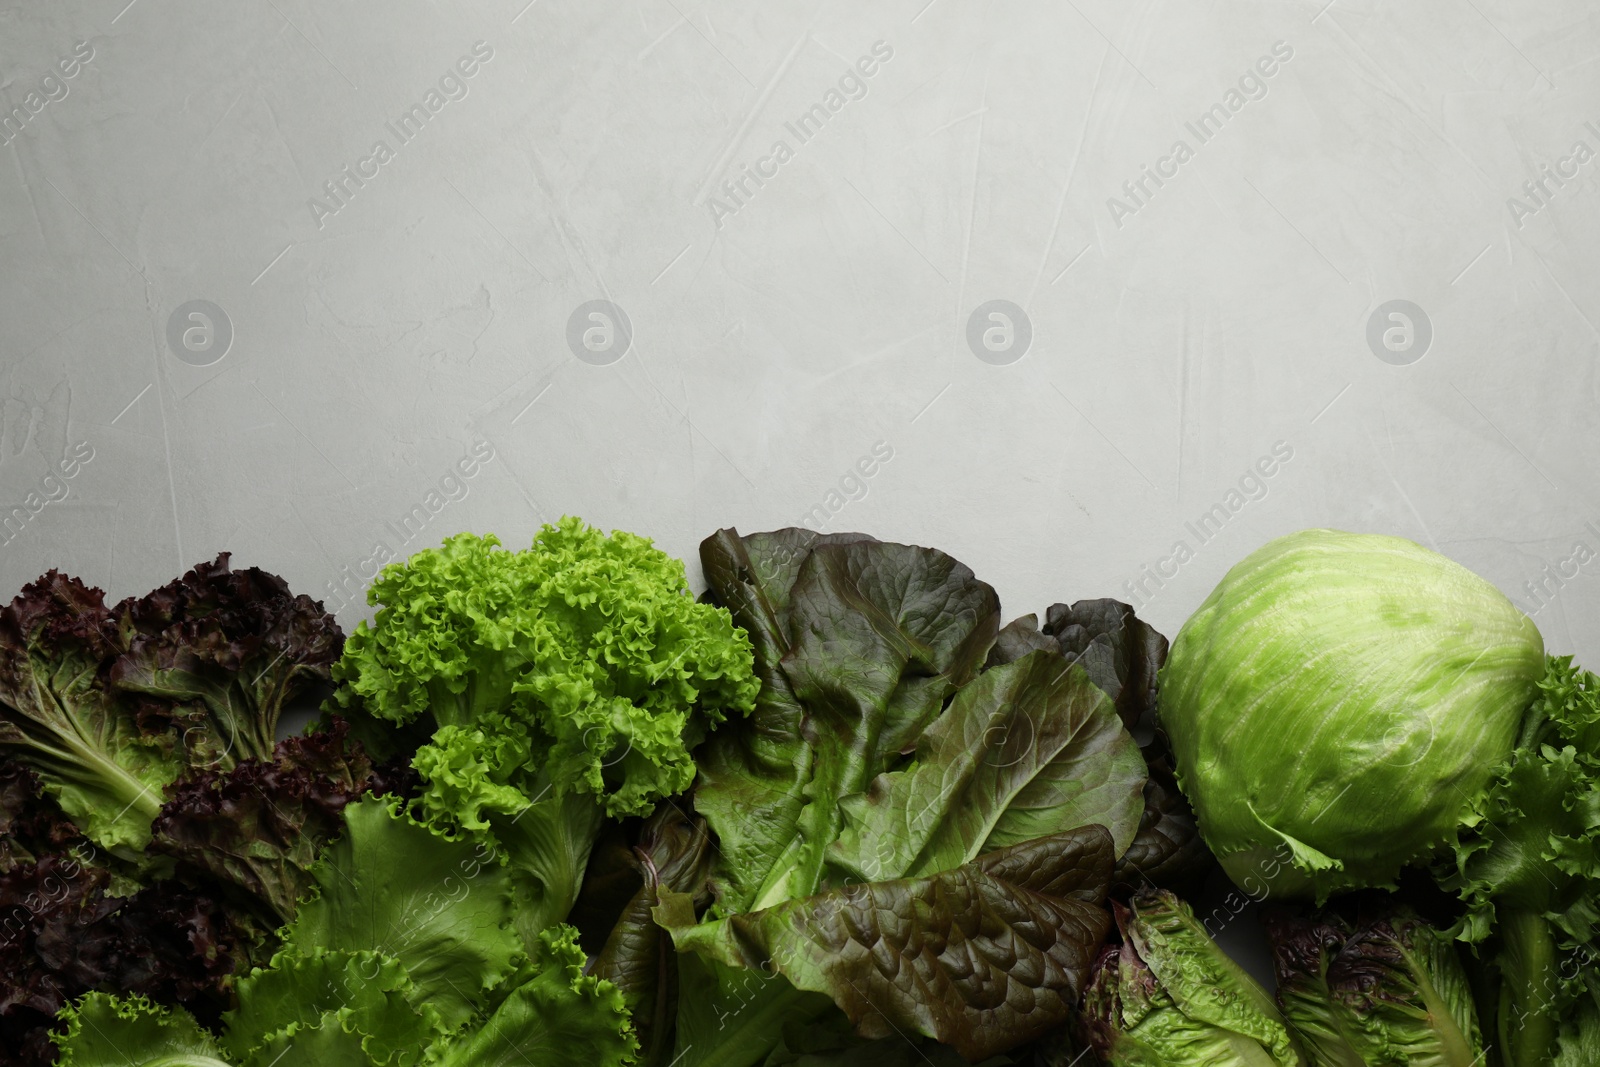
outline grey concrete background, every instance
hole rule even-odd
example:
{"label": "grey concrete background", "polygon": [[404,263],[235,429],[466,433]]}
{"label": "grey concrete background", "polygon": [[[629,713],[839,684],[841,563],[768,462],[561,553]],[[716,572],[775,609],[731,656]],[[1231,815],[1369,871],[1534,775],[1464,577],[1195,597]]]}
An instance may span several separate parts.
{"label": "grey concrete background", "polygon": [[[697,569],[695,545],[720,525],[750,531],[803,522],[946,548],[998,588],[1009,615],[1092,595],[1131,598],[1170,635],[1232,562],[1272,536],[1312,524],[1401,534],[1433,546],[1489,577],[1533,613],[1552,647],[1599,663],[1596,333],[1600,226],[1600,13],[1587,3],[1478,0],[1187,3],[916,0],[746,4],[722,2],[260,3],[70,0],[0,10],[0,302],[0,502],[14,518],[0,547],[0,584],[10,589],[57,565],[122,596],[142,592],[224,548],[361,618],[360,573],[458,530],[494,531],[516,546],[563,512],[649,535]],[[622,308],[622,320],[573,315],[597,299]],[[453,474],[475,444],[493,457]],[[417,506],[410,538],[393,527]]]}

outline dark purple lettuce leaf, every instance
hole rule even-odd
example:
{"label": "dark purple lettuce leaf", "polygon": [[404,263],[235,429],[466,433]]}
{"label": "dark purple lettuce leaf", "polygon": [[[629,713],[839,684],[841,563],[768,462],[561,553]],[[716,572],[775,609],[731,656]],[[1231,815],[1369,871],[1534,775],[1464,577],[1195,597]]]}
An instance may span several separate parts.
{"label": "dark purple lettuce leaf", "polygon": [[1168,640],[1136,615],[1131,605],[1112,599],[1094,599],[1050,606],[1043,629],[1038,629],[1036,615],[1019,617],[1002,630],[989,656],[989,666],[1010,662],[1040,648],[1053,648],[1086,668],[1093,682],[1110,696],[1129,731],[1153,722],[1157,689],[1157,673],[1167,657]]}
{"label": "dark purple lettuce leaf", "polygon": [[[272,929],[291,920],[296,902],[313,886],[309,870],[324,846],[342,831],[342,813],[348,804],[375,786],[372,765],[340,719],[329,731],[287,739],[276,746],[272,761],[245,759],[225,773],[206,769],[178,782],[153,825],[152,851],[175,858],[180,876],[201,884],[213,885],[240,901]],[[393,782],[382,782],[383,789],[393,788]]]}
{"label": "dark purple lettuce leaf", "polygon": [[578,931],[579,943],[589,957],[594,957],[606,943],[626,907],[644,885],[644,877],[634,847],[642,837],[643,819],[634,817],[621,820],[607,820],[590,852],[577,900],[564,921]]}
{"label": "dark purple lettuce leaf", "polygon": [[0,1065],[38,1066],[55,1062],[55,1050],[48,1040],[58,1010],[69,1001],[91,990],[142,995],[160,1003],[182,1005],[203,1020],[215,1022],[225,1008],[228,984],[238,962],[238,931],[219,902],[176,882],[162,881],[126,897],[109,896],[112,873],[89,862],[90,846],[81,851],[51,855],[0,875]]}
{"label": "dark purple lettuce leaf", "polygon": [[1036,615],[1029,614],[1019,617],[1001,628],[989,653],[985,666],[989,668],[1013,662],[1034,651],[1061,651],[1055,639],[1040,632]]}
{"label": "dark purple lettuce leaf", "polygon": [[1199,835],[1192,810],[1174,784],[1152,775],[1144,789],[1145,807],[1138,832],[1129,848],[1118,860],[1113,878],[1114,888],[1120,897],[1141,889],[1160,888],[1188,895],[1200,887],[1216,862]]}
{"label": "dark purple lettuce leaf", "polygon": [[1129,848],[1118,860],[1113,879],[1113,892],[1121,899],[1140,889],[1166,889],[1185,897],[1198,891],[1218,863],[1200,835],[1192,808],[1179,790],[1163,734],[1159,733],[1142,749],[1150,773],[1144,788],[1144,809],[1137,834]]}
{"label": "dark purple lettuce leaf", "polygon": [[161,806],[162,790],[179,772],[179,762],[173,751],[177,736],[159,724],[142,720],[107,691],[108,663],[126,647],[99,590],[53,570],[24,588],[0,613],[0,755],[28,765],[63,809],[97,845],[133,853],[148,841],[149,823]]}
{"label": "dark purple lettuce leaf", "polygon": [[693,926],[693,908],[685,897],[667,895],[657,915],[673,932],[677,945],[725,965],[781,975],[798,989],[827,994],[850,1019],[860,1036],[871,1039],[909,1033],[938,1039],[972,1062],[1007,1051],[1052,1031],[1073,1015],[1096,952],[1112,921],[1104,906],[1112,865],[1113,842],[1104,827],[1092,825],[989,853],[965,865],[927,877],[849,885],[759,911]]}
{"label": "dark purple lettuce leaf", "polygon": [[129,644],[110,669],[110,682],[118,692],[132,696],[144,717],[165,718],[183,739],[190,766],[227,770],[244,759],[271,760],[279,718],[289,701],[331,683],[331,667],[341,653],[344,637],[334,617],[308,596],[292,594],[282,578],[254,567],[233,571],[226,551],[210,563],[202,563],[178,579],[139,598],[127,598],[112,611]]}
{"label": "dark purple lettuce leaf", "polygon": [[60,852],[84,840],[78,828],[43,791],[39,777],[31,770],[15,760],[0,760],[0,874],[23,864],[30,864],[47,855]]}

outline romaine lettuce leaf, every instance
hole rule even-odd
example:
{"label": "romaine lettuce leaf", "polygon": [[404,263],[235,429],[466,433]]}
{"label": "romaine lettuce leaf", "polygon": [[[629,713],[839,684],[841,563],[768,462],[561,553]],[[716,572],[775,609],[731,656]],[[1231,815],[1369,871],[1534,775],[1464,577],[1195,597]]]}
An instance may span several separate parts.
{"label": "romaine lettuce leaf", "polygon": [[1108,1067],[1302,1067],[1299,1052],[1271,995],[1220,949],[1185,904],[1166,890],[1137,893],[1130,907],[1114,906],[1123,944],[1106,948],[1096,961],[1081,1011],[1081,1029],[1091,1047]]}
{"label": "romaine lettuce leaf", "polygon": [[638,888],[626,902],[589,970],[593,975],[609,980],[619,989],[630,1012],[641,1049],[638,1062],[644,1067],[666,1062],[672,1050],[672,1028],[678,1001],[676,957],[670,937],[655,921],[652,913],[664,893],[687,894],[695,908],[703,907],[710,898],[706,880],[713,852],[704,820],[687,815],[669,800],[646,822],[638,844],[628,854],[638,875]]}
{"label": "romaine lettuce leaf", "polygon": [[712,875],[721,913],[753,910],[810,893],[821,884],[827,852],[842,827],[841,798],[861,791],[924,731],[949,695],[976,675],[998,628],[999,600],[968,568],[937,550],[876,542],[856,535],[829,539],[794,530],[746,537],[725,529],[702,543],[701,554],[711,593],[753,637],[762,689],[752,718],[716,735],[696,754],[702,768],[694,803],[718,837],[721,858]]}
{"label": "romaine lettuce leaf", "polygon": [[707,923],[693,924],[693,907],[680,895],[664,895],[656,917],[671,930],[677,945],[722,965],[779,976],[767,982],[830,996],[865,1038],[881,1038],[908,1031],[947,1043],[972,1062],[1046,1033],[1070,1017],[1111,918],[1102,907],[1113,861],[1113,843],[1104,826],[1091,825],[985,854],[966,864],[925,877],[856,884]]}
{"label": "romaine lettuce leaf", "polygon": [[1263,921],[1272,944],[1278,978],[1278,998],[1288,1022],[1314,1067],[1479,1067],[1485,1056],[1469,982],[1453,939],[1437,931],[1407,909],[1398,907],[1376,914],[1330,909],[1313,917],[1278,908],[1264,914]]}
{"label": "romaine lettuce leaf", "polygon": [[878,775],[865,792],[842,800],[845,825],[827,854],[830,861],[862,878],[921,876],[956,867],[986,852],[1098,822],[1112,834],[1113,854],[1120,856],[1133,840],[1142,812],[1146,765],[1106,694],[1092,683],[1084,668],[1047,651],[1036,651],[1012,663],[987,670],[957,693],[948,708],[920,736],[913,761],[906,769]]}

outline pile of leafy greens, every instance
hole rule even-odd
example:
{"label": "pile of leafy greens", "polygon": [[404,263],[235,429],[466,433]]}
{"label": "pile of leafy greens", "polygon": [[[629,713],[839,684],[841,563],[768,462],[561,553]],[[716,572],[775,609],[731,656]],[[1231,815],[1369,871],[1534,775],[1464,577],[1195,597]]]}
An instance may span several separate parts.
{"label": "pile of leafy greens", "polygon": [[[1431,872],[1432,886],[1455,897],[1455,911],[1438,917],[1438,929],[1472,946],[1471,984],[1488,1067],[1544,1067],[1555,1062],[1585,1062],[1600,1040],[1600,967],[1600,680],[1565,657],[1549,657],[1535,624],[1486,580],[1438,553],[1401,538],[1309,529],[1272,541],[1236,565],[1183,627],[1161,674],[1160,715],[1174,743],[1181,783],[1221,864],[1242,885],[1271,853],[1287,848],[1292,862],[1274,894],[1317,898],[1361,889],[1394,891],[1404,900],[1403,879]],[[1374,1005],[1350,1007],[1333,981],[1320,986],[1297,980],[1283,991],[1301,1007],[1320,996],[1326,1020],[1364,1018],[1387,1036],[1346,1042],[1339,1063],[1424,1062],[1423,1045],[1444,1063],[1477,1056],[1468,1026],[1446,1041],[1443,1026],[1410,1035]],[[1326,925],[1321,933],[1344,946],[1315,965],[1336,976],[1352,945],[1380,944],[1357,929],[1348,938]],[[1421,978],[1357,969],[1363,980],[1393,986],[1404,1003],[1416,1004]],[[1297,952],[1304,971],[1315,963],[1309,950]],[[1400,924],[1427,941],[1414,922]]]}
{"label": "pile of leafy greens", "polygon": [[[1168,742],[1153,717],[1167,641],[1116,600],[1081,601],[1002,624],[997,596],[966,567],[937,550],[792,529],[746,537],[724,529],[701,546],[709,591],[697,601],[681,564],[639,537],[565,518],[516,551],[491,536],[458,535],[383,570],[368,595],[377,613],[346,639],[322,607],[260,570],[234,571],[224,556],[147,595],[107,607],[98,591],[51,571],[0,615],[0,904],[8,935],[0,947],[0,1064],[408,1067],[486,1063],[661,1067],[836,1067],[1009,1062],[1074,1019],[1119,895],[1195,885],[1214,865],[1175,781]],[[306,735],[279,740],[285,710],[326,695],[323,720]]]}

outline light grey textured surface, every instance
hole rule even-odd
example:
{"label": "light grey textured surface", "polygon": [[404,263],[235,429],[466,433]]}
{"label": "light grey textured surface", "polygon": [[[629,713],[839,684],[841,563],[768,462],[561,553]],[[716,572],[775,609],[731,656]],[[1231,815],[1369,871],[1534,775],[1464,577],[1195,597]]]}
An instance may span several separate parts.
{"label": "light grey textured surface", "polygon": [[[401,556],[460,528],[495,532],[514,545],[563,512],[647,534],[692,564],[698,540],[723,524],[753,532],[827,514],[826,525],[945,548],[998,587],[1009,615],[1083,597],[1128,594],[1147,564],[1170,575],[1133,598],[1170,635],[1231,563],[1271,536],[1313,524],[1396,533],[1439,547],[1532,609],[1552,648],[1600,661],[1596,384],[1600,13],[1577,0],[1282,3],[1021,2],[332,4],[8,2],[0,16],[0,95],[14,116],[0,153],[0,502],[24,508],[0,549],[0,584],[11,590],[55,564],[121,595],[142,592],[223,548],[321,597],[386,549]],[[619,359],[568,350],[569,317],[595,299],[625,309],[633,344]],[[1023,308],[1032,338],[1021,359],[969,348],[969,317],[990,300]],[[1392,299],[1421,307],[1433,337],[1397,354],[1368,347],[1368,319]],[[222,358],[168,344],[190,326],[188,301],[219,307],[234,334]],[[429,519],[407,544],[391,528],[416,504]],[[456,481],[451,472],[476,441],[493,456]],[[1564,566],[1571,577],[1536,601],[1525,586]],[[1221,531],[1202,543],[1190,525],[1219,503]],[[1248,472],[1276,447],[1293,455],[1259,481]],[[408,139],[394,125],[416,103],[428,121]],[[792,126],[815,104],[827,121],[806,139]],[[1529,195],[1545,164],[1574,175]],[[1203,138],[1194,125],[1216,103],[1221,117]]]}

